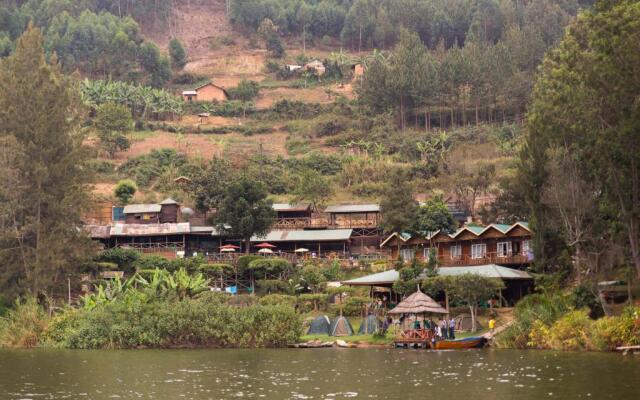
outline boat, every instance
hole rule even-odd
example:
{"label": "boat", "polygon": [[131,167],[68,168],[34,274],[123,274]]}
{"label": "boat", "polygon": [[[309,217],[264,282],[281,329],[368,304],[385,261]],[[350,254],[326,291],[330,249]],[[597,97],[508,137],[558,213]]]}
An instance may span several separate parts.
{"label": "boat", "polygon": [[459,349],[480,348],[484,347],[487,341],[484,337],[479,336],[477,337],[471,337],[463,339],[455,340],[442,340],[436,341],[432,344],[432,348],[437,350],[452,349]]}

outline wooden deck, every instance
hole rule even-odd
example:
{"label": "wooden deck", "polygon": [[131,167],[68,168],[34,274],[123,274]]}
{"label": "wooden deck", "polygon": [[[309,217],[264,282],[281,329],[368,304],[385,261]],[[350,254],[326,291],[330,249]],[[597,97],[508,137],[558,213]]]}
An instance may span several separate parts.
{"label": "wooden deck", "polygon": [[394,345],[397,347],[419,347],[426,348],[430,347],[430,343],[434,335],[433,330],[429,329],[409,329],[407,330],[399,330],[396,335],[394,339]]}

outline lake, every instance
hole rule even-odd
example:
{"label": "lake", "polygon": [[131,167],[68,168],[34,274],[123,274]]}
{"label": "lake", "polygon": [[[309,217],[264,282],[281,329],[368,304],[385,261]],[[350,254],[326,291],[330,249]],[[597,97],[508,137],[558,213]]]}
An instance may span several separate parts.
{"label": "lake", "polygon": [[0,399],[225,399],[229,398],[312,399],[374,398],[383,399],[421,399],[425,398],[475,400],[494,399],[640,399],[640,356],[626,356],[610,353],[570,353],[539,351],[493,350],[434,351],[385,349],[261,349],[257,350],[140,350],[118,351],[20,350],[0,350]]}

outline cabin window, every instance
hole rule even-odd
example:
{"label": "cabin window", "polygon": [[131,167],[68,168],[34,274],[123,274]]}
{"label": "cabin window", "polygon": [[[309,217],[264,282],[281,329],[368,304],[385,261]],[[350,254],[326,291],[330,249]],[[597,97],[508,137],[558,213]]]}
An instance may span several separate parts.
{"label": "cabin window", "polygon": [[452,245],[450,249],[451,258],[453,259],[457,259],[461,258],[462,254],[462,249],[461,245]]}
{"label": "cabin window", "polygon": [[500,257],[508,257],[512,255],[512,243],[510,242],[498,242],[497,245],[497,256]]}
{"label": "cabin window", "polygon": [[414,259],[415,252],[414,250],[409,248],[405,248],[400,250],[400,258],[404,261],[406,262],[411,261]]}
{"label": "cabin window", "polygon": [[471,247],[471,258],[473,259],[477,259],[484,258],[486,255],[486,245],[485,243],[482,243],[478,244],[473,244]]}
{"label": "cabin window", "polygon": [[529,240],[524,240],[522,243],[522,254],[524,255],[528,255],[531,249]]}
{"label": "cabin window", "polygon": [[[425,247],[423,250],[423,259],[425,260],[429,260],[432,255],[431,254],[431,248],[429,247]],[[433,256],[435,259],[436,255],[436,254],[434,254]]]}

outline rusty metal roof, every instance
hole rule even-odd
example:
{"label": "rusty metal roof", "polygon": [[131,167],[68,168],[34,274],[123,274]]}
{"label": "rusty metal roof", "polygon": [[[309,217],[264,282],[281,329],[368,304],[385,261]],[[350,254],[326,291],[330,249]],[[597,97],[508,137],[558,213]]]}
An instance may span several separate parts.
{"label": "rusty metal roof", "polygon": [[176,235],[187,234],[191,232],[190,225],[187,221],[186,223],[173,223],[151,224],[134,224],[118,223],[111,227],[111,236],[144,236],[167,235]]}
{"label": "rusty metal roof", "polygon": [[88,232],[90,238],[95,239],[105,239],[110,237],[110,225],[85,225],[84,230]]}

